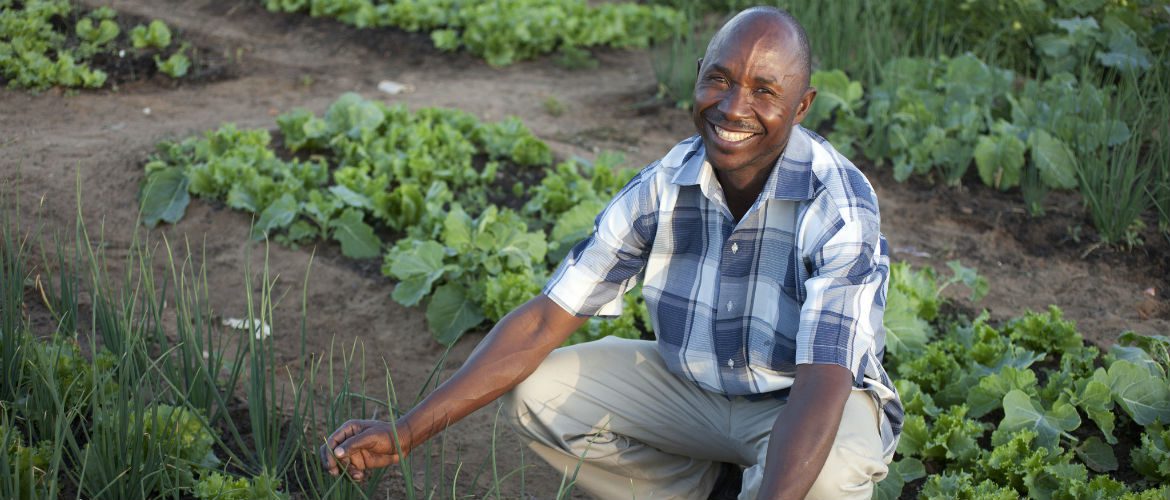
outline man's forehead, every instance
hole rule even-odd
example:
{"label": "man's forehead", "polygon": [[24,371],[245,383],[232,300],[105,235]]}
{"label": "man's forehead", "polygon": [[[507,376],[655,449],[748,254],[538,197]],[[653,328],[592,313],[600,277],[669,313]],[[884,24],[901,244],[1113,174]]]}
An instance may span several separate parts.
{"label": "man's forehead", "polygon": [[746,63],[751,73],[773,80],[784,80],[801,76],[798,51],[786,40],[787,36],[776,31],[770,30],[765,32],[730,33],[717,43],[709,47],[704,62],[709,66],[726,70]]}

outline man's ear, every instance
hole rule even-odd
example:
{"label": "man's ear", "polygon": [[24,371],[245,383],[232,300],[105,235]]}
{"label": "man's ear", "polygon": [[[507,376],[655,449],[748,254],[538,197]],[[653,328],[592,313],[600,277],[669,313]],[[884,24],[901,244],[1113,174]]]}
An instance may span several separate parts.
{"label": "man's ear", "polygon": [[796,114],[794,118],[794,124],[800,124],[808,113],[817,94],[817,88],[810,86],[805,91],[797,105]]}
{"label": "man's ear", "polygon": [[696,68],[696,73],[698,74],[701,70],[703,59],[702,57],[701,57],[697,59]]}

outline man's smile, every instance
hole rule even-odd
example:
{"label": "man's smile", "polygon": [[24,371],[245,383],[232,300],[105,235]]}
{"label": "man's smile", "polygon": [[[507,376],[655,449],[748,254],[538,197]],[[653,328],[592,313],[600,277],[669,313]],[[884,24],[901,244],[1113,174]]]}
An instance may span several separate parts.
{"label": "man's smile", "polygon": [[759,134],[758,133],[747,131],[737,131],[731,130],[715,125],[714,123],[708,122],[709,125],[717,138],[722,142],[729,146],[738,145]]}

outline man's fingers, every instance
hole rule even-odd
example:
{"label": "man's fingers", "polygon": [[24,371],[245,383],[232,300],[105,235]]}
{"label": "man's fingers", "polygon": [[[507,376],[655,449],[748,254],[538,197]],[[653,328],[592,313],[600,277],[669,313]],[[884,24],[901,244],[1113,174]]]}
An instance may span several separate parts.
{"label": "man's fingers", "polygon": [[332,450],[328,444],[323,444],[319,449],[319,456],[322,462],[322,464],[328,473],[335,477],[340,473],[336,459],[333,456]]}
{"label": "man's fingers", "polygon": [[395,450],[390,434],[381,428],[375,427],[365,429],[361,432],[351,437],[338,445],[335,450],[338,457],[343,457],[352,456],[361,451],[368,451],[374,454],[393,454]]}
{"label": "man's fingers", "polygon": [[326,441],[326,445],[333,449],[351,437],[361,432],[366,426],[361,420],[349,420],[343,424],[328,437]]}
{"label": "man's fingers", "polygon": [[391,454],[372,453],[367,451],[362,451],[351,454],[349,460],[342,460],[345,464],[345,473],[353,479],[357,481],[363,481],[367,479],[372,469],[378,469],[399,463],[397,455]]}

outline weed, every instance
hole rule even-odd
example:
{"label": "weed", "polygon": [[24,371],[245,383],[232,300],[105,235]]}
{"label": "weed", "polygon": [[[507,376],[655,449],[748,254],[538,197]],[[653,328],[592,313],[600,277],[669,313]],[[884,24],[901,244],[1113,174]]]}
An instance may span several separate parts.
{"label": "weed", "polygon": [[559,117],[564,114],[565,110],[564,104],[554,96],[549,95],[542,103],[542,107],[547,114],[554,117]]}

